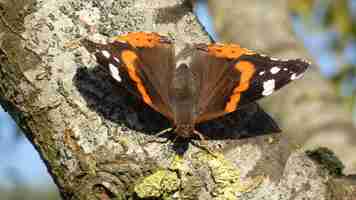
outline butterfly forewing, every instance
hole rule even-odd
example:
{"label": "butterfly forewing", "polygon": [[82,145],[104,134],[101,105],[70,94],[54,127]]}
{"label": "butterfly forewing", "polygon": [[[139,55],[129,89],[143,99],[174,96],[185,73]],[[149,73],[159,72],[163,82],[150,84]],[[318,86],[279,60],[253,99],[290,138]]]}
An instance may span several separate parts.
{"label": "butterfly forewing", "polygon": [[200,110],[198,118],[196,120],[197,123],[215,118],[235,111],[241,107],[257,100],[265,96],[269,96],[275,91],[292,81],[300,78],[310,64],[300,59],[292,60],[278,60],[252,52],[235,45],[212,45],[203,49],[200,44],[197,52],[193,58],[192,68],[197,71],[202,91],[199,95],[198,107]]}
{"label": "butterfly forewing", "polygon": [[[158,52],[163,54],[170,60],[172,55],[171,50],[172,48],[168,46],[162,47],[158,45],[147,47],[142,46],[136,47],[129,43],[129,41],[125,41],[115,40],[107,44],[101,44],[86,40],[84,43],[88,50],[95,48],[95,55],[99,64],[105,68],[111,75],[113,79],[114,79],[125,87],[133,94],[143,100],[147,104],[170,119],[172,119],[172,113],[170,108],[166,102],[167,96],[167,92],[156,87],[160,84],[153,80],[159,74],[155,71],[161,66],[146,64],[149,61],[145,60],[146,56],[141,56],[144,52],[148,54],[151,52]],[[168,66],[162,68],[168,68]]]}
{"label": "butterfly forewing", "polygon": [[246,55],[240,57],[239,61],[244,61],[249,62],[253,64],[255,68],[255,72],[250,82],[249,88],[241,94],[239,105],[244,105],[257,100],[266,96],[269,96],[277,90],[283,87],[292,81],[299,79],[302,76],[309,65],[309,63],[305,61],[300,59],[284,60],[279,60],[264,56],[256,54],[257,55]]}

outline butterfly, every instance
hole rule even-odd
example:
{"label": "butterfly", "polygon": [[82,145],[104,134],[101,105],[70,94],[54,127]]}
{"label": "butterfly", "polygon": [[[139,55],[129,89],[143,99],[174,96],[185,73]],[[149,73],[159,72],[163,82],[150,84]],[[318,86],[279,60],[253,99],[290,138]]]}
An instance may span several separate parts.
{"label": "butterfly", "polygon": [[187,138],[197,135],[201,138],[203,137],[195,128],[196,124],[212,120],[230,113],[237,111],[263,97],[268,96],[292,81],[301,78],[303,74],[310,65],[310,63],[302,59],[281,60],[266,56],[247,49],[235,44],[204,43],[194,44],[187,43],[181,44],[157,33],[135,32],[113,37],[109,43],[97,43],[87,39],[83,41],[84,46],[91,52],[95,52],[95,56],[99,64],[104,67],[117,82],[124,85],[130,92],[156,111],[162,114],[171,121],[174,132],[180,137]]}

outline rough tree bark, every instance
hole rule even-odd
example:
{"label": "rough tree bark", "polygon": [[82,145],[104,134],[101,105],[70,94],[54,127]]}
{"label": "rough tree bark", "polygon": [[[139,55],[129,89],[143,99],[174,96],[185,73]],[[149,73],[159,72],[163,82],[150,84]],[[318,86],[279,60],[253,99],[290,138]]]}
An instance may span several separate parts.
{"label": "rough tree bark", "polygon": [[[293,83],[293,87],[275,95],[265,101],[270,111],[274,113],[279,118],[286,130],[285,134],[293,141],[297,144],[304,144],[306,148],[314,148],[318,146],[324,146],[332,149],[345,165],[345,174],[356,174],[356,157],[353,155],[356,150],[356,145],[355,128],[352,122],[351,112],[341,107],[341,100],[338,96],[332,85],[322,78],[318,70],[318,66],[314,62],[313,67],[307,74],[303,81]],[[222,40],[238,42],[247,47],[260,50],[267,54],[282,58],[301,57],[305,58],[310,57],[296,39],[292,29],[292,25],[288,10],[288,1],[284,0],[263,1],[255,0],[250,1],[240,0],[226,0],[222,3],[213,0],[209,2],[211,12],[214,17],[216,30],[220,35]]]}
{"label": "rough tree bark", "polygon": [[[101,71],[96,68],[96,63],[82,46],[70,49],[67,43],[88,34],[88,28],[82,19],[95,26],[100,34],[110,36],[114,35],[113,30],[124,32],[141,30],[158,32],[187,42],[210,42],[208,37],[193,14],[189,3],[181,0],[119,0],[115,1],[79,0],[56,1],[24,0],[20,1],[0,0],[0,103],[10,113],[39,152],[60,191],[61,195],[64,199],[137,199],[141,198],[194,199],[339,199],[351,197],[350,184],[341,184],[329,174],[327,169],[323,168],[300,151],[294,151],[283,136],[279,134],[246,138],[247,139],[223,138],[208,141],[209,147],[218,153],[214,156],[193,145],[182,143],[160,142],[144,143],[154,138],[153,133],[166,127],[167,122],[159,115],[129,96],[127,92],[113,84]],[[223,120],[217,124],[225,125]],[[289,55],[301,56],[296,53]]]}

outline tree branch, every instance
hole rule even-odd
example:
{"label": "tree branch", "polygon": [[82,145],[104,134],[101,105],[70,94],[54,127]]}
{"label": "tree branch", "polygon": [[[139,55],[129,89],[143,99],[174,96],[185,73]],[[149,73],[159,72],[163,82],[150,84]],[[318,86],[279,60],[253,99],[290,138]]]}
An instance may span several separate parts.
{"label": "tree branch", "polygon": [[[313,199],[322,199],[332,192],[324,183],[330,180],[328,175],[321,175],[323,170],[300,151],[291,153],[291,147],[282,135],[267,135],[238,139],[237,137],[209,140],[208,145],[216,153],[215,157],[192,144],[197,141],[185,142],[145,143],[149,140],[156,139],[152,134],[167,127],[167,121],[107,79],[106,75],[96,67],[96,63],[84,47],[72,49],[66,47],[67,43],[88,34],[87,26],[80,21],[84,18],[94,25],[101,35],[113,36],[114,34],[132,31],[153,31],[187,42],[209,42],[208,37],[191,11],[189,4],[178,0],[150,0],[86,1],[82,0],[64,1],[25,1],[17,2],[6,0],[0,3],[2,20],[0,24],[0,88],[1,104],[13,117],[36,148],[45,162],[64,199],[94,199],[160,197],[174,197],[184,199],[236,199],[236,195],[242,196],[246,199],[290,199],[297,195]],[[213,130],[214,135],[219,135],[222,131],[213,127],[225,126],[229,120],[225,118],[212,124],[202,125],[203,130]],[[232,119],[240,119],[242,114],[254,117],[254,113],[243,112],[226,117]],[[237,135],[231,126],[227,135]]]}

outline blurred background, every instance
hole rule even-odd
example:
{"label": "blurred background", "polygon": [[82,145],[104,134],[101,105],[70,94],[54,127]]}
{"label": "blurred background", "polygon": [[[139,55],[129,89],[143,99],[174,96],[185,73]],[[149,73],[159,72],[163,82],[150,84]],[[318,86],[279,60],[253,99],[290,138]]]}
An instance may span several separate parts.
{"label": "blurred background", "polygon": [[[340,103],[340,108],[348,111],[350,116],[355,126],[356,122],[356,10],[356,0],[289,0],[289,8],[294,30],[299,39],[304,45],[319,67],[321,75],[332,84],[333,88],[342,99]],[[0,107],[0,199],[59,199],[58,192],[37,152],[20,131],[10,116]],[[206,29],[215,40],[219,40],[219,36],[215,33],[205,0],[197,0],[195,9],[201,21]],[[356,169],[356,163],[352,163]]]}

